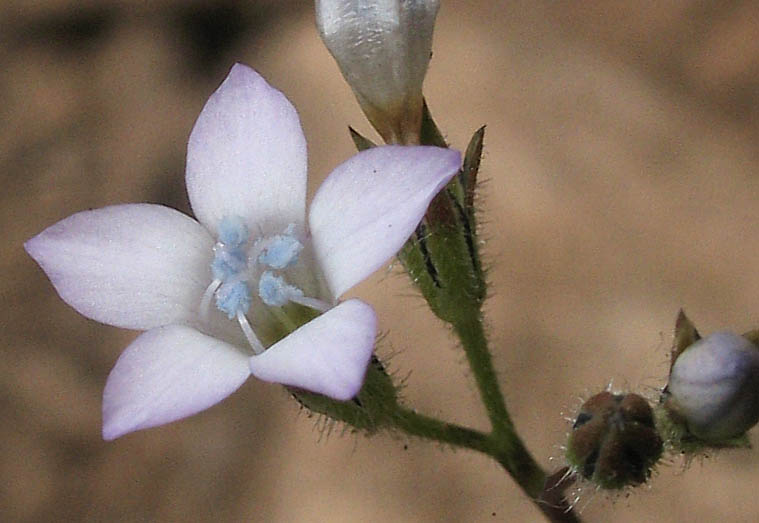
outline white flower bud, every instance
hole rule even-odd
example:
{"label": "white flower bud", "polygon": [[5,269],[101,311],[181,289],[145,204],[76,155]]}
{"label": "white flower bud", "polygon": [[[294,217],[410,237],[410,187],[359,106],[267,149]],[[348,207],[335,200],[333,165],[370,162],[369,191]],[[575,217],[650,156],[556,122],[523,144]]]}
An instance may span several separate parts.
{"label": "white flower bud", "polygon": [[387,143],[418,143],[422,114],[422,85],[430,58],[435,18],[439,7],[439,0],[316,0],[316,21],[321,37],[338,64],[346,80],[353,90],[366,116]]}
{"label": "white flower bud", "polygon": [[690,433],[700,439],[712,442],[720,442],[742,435],[759,421],[759,348],[746,338],[728,332],[719,332],[699,340],[686,348],[678,356],[672,367],[667,389],[669,394],[666,406],[685,422]]}

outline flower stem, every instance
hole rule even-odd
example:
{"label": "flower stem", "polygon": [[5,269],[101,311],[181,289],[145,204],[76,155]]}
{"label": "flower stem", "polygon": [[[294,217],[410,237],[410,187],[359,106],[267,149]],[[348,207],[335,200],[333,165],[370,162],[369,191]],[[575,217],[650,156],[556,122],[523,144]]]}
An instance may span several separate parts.
{"label": "flower stem", "polygon": [[392,417],[393,426],[410,435],[436,441],[458,447],[468,448],[490,456],[501,464],[549,521],[559,523],[579,523],[580,519],[571,509],[562,495],[569,482],[556,481],[556,473],[549,478],[530,454],[516,434],[512,431],[509,437],[498,436],[494,433],[486,434],[476,430],[445,422],[420,414],[413,410],[398,405]]}
{"label": "flower stem", "polygon": [[492,426],[495,435],[511,435],[515,434],[514,426],[507,409],[493,365],[486,338],[480,310],[469,309],[457,317],[453,324],[454,330],[461,342]]}
{"label": "flower stem", "polygon": [[[564,498],[563,492],[571,482],[561,471],[548,476],[529,452],[516,431],[506,406],[492,361],[484,328],[481,307],[487,287],[478,251],[474,203],[474,197],[482,150],[484,127],[474,133],[467,150],[459,178],[434,198],[420,227],[426,227],[428,234],[419,234],[409,241],[399,257],[434,313],[452,326],[463,347],[492,427],[490,435],[423,416],[398,405],[393,419],[395,426],[410,434],[461,447],[473,449],[488,455],[500,463],[549,521],[560,522],[579,522]],[[421,144],[447,147],[446,142],[424,102],[420,139]],[[358,148],[367,144],[354,137]]]}
{"label": "flower stem", "polygon": [[456,317],[452,323],[454,330],[461,342],[492,426],[492,432],[487,441],[490,446],[487,451],[473,446],[468,447],[488,454],[501,464],[508,473],[550,521],[579,521],[563,497],[563,489],[555,484],[548,489],[549,478],[527,449],[515,428],[508,411],[492,361],[484,328],[481,312],[478,308],[471,308]]}

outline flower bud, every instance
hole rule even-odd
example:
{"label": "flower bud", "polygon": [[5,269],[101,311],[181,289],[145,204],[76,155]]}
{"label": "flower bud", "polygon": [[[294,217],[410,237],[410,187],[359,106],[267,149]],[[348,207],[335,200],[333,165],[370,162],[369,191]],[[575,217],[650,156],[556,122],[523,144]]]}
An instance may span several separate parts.
{"label": "flower bud", "polygon": [[742,435],[759,421],[759,347],[744,337],[726,332],[718,332],[694,342],[681,352],[673,363],[663,401],[666,409],[684,424],[692,436],[711,443],[719,443]]}
{"label": "flower bud", "polygon": [[316,21],[321,37],[338,64],[344,77],[353,90],[366,116],[387,143],[415,144],[419,142],[423,103],[422,86],[430,58],[434,24],[439,5],[438,0],[316,0]]}
{"label": "flower bud", "polygon": [[577,474],[605,489],[616,489],[641,484],[649,478],[653,466],[662,454],[663,444],[655,428],[653,412],[647,401],[637,394],[616,394],[605,391],[590,397],[582,406],[577,416],[567,445],[566,456],[570,464]]}

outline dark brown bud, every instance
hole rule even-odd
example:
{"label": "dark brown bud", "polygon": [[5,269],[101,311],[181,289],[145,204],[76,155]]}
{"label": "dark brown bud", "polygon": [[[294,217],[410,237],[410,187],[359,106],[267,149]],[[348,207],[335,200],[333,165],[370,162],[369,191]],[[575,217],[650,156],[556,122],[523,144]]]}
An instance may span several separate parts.
{"label": "dark brown bud", "polygon": [[566,456],[576,473],[605,489],[617,489],[644,483],[650,476],[652,468],[662,454],[663,444],[655,426],[653,412],[647,401],[637,394],[616,394],[605,391],[590,397],[582,406],[575,420],[567,447]]}

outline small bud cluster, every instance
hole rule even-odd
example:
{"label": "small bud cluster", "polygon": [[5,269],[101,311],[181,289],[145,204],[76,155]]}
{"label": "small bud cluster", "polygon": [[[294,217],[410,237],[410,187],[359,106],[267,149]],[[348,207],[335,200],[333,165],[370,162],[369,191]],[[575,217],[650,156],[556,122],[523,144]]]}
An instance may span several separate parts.
{"label": "small bud cluster", "polygon": [[613,393],[607,390],[593,396],[584,402],[574,419],[566,450],[566,457],[575,474],[603,489],[618,489],[646,482],[665,449],[691,457],[711,448],[748,446],[746,432],[759,421],[759,335],[759,331],[753,331],[741,336],[726,332],[718,332],[702,338],[688,318],[681,311],[676,324],[668,384],[663,389],[657,406],[652,409],[645,397],[632,393]]}
{"label": "small bud cluster", "polygon": [[[618,490],[646,483],[665,451],[694,456],[705,449],[747,445],[746,432],[759,421],[759,330],[741,336],[721,331],[703,339],[682,311],[677,321],[668,382],[654,408],[646,398],[634,393],[619,393],[606,390],[587,399],[575,417],[565,452],[572,479],[583,478],[601,489]],[[421,90],[430,59],[434,24],[439,6],[439,0],[316,0],[316,19],[319,32],[369,120],[386,143],[448,146],[430,113]],[[484,337],[470,335],[472,325],[479,326],[487,287],[479,250],[475,198],[484,134],[484,127],[474,133],[458,175],[432,200],[421,223],[397,256],[435,315],[452,326],[461,339],[472,368],[485,391],[483,395],[496,434],[511,432],[510,422],[502,423],[507,414],[491,370]],[[292,391],[301,404],[313,411],[368,433],[397,422],[397,390],[378,359],[374,361],[367,374],[367,385],[353,402],[339,403],[300,391]],[[293,300],[290,288],[275,280],[271,287],[285,290],[265,303]],[[375,147],[374,143],[351,128],[351,135],[359,151]]]}

